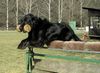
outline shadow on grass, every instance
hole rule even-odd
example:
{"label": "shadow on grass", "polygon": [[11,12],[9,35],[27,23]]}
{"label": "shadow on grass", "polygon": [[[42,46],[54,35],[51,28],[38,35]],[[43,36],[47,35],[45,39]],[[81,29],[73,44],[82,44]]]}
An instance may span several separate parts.
{"label": "shadow on grass", "polygon": [[47,72],[52,73],[59,73],[57,72],[46,70],[36,68],[36,70]]}
{"label": "shadow on grass", "polygon": [[34,63],[33,67],[32,65],[32,71],[34,69],[36,64],[42,60],[40,59],[33,59]]}
{"label": "shadow on grass", "polygon": [[[39,59],[33,58],[33,60],[35,64],[41,61],[43,59]],[[34,56],[39,56],[44,57],[46,55],[42,54],[35,53]]]}
{"label": "shadow on grass", "polygon": [[[46,72],[53,73],[59,73],[57,72],[46,70],[36,68],[37,70]],[[35,59],[34,57],[34,63],[35,65],[43,59]],[[35,53],[35,56],[39,56],[44,57],[46,55],[42,54]],[[34,69],[36,67],[34,66],[31,68]]]}
{"label": "shadow on grass", "polygon": [[[32,67],[32,71],[34,69],[36,64],[42,60],[40,59],[33,58],[34,64]],[[38,56],[44,56],[46,55],[36,53],[33,55]]]}

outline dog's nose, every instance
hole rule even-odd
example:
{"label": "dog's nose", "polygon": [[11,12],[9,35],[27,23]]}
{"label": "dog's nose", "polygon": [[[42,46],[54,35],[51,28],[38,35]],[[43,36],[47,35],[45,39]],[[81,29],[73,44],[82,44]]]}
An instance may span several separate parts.
{"label": "dog's nose", "polygon": [[20,25],[18,25],[17,24],[16,29],[19,33],[21,30],[20,29]]}

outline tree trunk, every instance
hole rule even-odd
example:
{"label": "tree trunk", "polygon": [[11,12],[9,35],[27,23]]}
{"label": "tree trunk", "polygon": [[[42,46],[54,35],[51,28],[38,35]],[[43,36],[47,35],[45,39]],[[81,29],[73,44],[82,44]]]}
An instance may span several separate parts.
{"label": "tree trunk", "polygon": [[71,4],[70,0],[68,0],[68,5],[69,3],[68,8],[69,8],[68,11],[68,22],[70,22],[71,18]]}
{"label": "tree trunk", "polygon": [[39,18],[39,7],[37,3],[36,2],[37,11],[37,15]]}
{"label": "tree trunk", "polygon": [[58,22],[61,23],[61,19],[60,21],[61,17],[61,0],[59,0],[58,5]]}
{"label": "tree trunk", "polygon": [[71,0],[71,19],[73,22],[73,0]]}
{"label": "tree trunk", "polygon": [[18,1],[20,0],[16,0],[16,25],[18,25],[18,4],[19,6]]}
{"label": "tree trunk", "polygon": [[26,14],[30,13],[29,12],[29,8],[28,10],[29,6],[28,8],[28,2],[29,1],[25,0],[26,2]]}
{"label": "tree trunk", "polygon": [[62,21],[63,9],[63,0],[59,0],[58,7],[58,22],[61,23]]}
{"label": "tree trunk", "polygon": [[9,28],[8,23],[9,14],[8,13],[8,0],[5,1],[7,1],[6,5],[7,3],[7,15],[6,26],[7,32]]}
{"label": "tree trunk", "polygon": [[29,8],[30,6],[29,11],[30,14],[31,12],[32,8],[31,10],[32,6],[32,0],[30,0]]}
{"label": "tree trunk", "polygon": [[63,10],[63,0],[61,0],[61,9],[60,20],[60,24],[62,22]]}
{"label": "tree trunk", "polygon": [[83,27],[82,22],[82,12],[83,0],[80,0],[80,26]]}
{"label": "tree trunk", "polygon": [[51,21],[51,0],[49,0],[48,6],[49,8],[48,13],[49,11],[49,21]]}

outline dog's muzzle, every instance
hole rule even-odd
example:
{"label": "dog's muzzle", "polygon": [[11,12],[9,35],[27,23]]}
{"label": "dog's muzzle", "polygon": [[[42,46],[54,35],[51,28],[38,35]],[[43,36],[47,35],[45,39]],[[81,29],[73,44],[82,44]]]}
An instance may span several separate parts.
{"label": "dog's muzzle", "polygon": [[16,28],[17,31],[20,32],[21,32],[20,27],[20,25],[17,25]]}

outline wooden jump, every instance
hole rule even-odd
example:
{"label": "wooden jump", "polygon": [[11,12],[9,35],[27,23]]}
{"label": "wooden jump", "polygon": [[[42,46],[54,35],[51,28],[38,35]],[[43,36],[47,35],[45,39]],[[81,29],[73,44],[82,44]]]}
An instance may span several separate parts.
{"label": "wooden jump", "polygon": [[57,40],[52,42],[51,43],[49,47],[52,48],[58,48],[68,50],[82,50],[95,51],[100,51],[100,42],[88,42],[74,41],[61,41]]}

